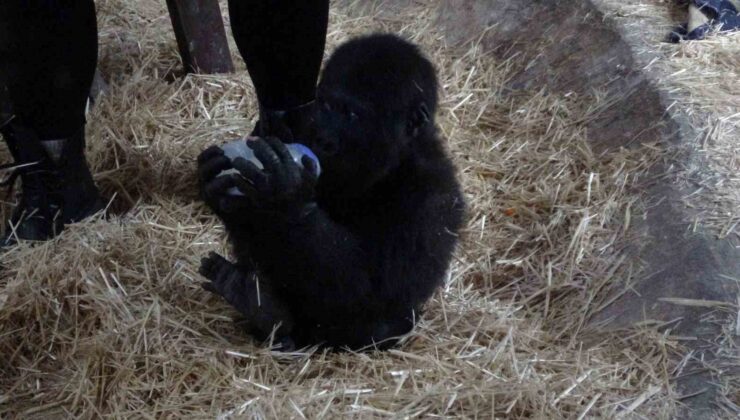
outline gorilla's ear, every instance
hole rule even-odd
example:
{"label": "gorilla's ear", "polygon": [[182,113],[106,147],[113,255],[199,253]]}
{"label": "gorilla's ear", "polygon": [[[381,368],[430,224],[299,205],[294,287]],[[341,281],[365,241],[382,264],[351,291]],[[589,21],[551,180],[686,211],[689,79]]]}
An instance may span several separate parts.
{"label": "gorilla's ear", "polygon": [[412,138],[417,136],[419,132],[425,125],[429,123],[431,119],[429,111],[427,106],[425,102],[421,102],[420,104],[412,109],[411,110],[409,117],[407,121],[407,134]]}

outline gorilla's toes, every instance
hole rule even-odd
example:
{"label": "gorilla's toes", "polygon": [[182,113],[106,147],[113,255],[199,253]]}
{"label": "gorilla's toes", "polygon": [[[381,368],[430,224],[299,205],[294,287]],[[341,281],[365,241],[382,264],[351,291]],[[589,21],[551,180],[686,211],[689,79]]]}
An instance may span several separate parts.
{"label": "gorilla's toes", "polygon": [[281,352],[292,352],[296,350],[296,346],[293,339],[289,336],[284,336],[280,337],[276,337],[273,343],[273,350]]}
{"label": "gorilla's toes", "polygon": [[199,269],[199,273],[205,277],[212,281],[217,281],[219,275],[223,270],[225,265],[230,266],[231,264],[221,256],[215,252],[211,252],[208,256],[203,258]]}

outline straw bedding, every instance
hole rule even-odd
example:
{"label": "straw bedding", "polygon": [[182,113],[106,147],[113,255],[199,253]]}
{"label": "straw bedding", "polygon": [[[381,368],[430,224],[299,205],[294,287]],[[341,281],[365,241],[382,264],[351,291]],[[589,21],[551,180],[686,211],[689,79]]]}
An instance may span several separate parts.
{"label": "straw bedding", "polygon": [[[658,86],[670,102],[669,111],[676,119],[684,123],[682,134],[685,138],[686,160],[679,165],[674,173],[674,182],[682,183],[687,193],[684,200],[689,217],[686,221],[692,232],[707,232],[740,248],[740,185],[738,152],[740,148],[740,73],[740,33],[713,33],[706,40],[671,44],[660,42],[675,25],[686,20],[685,1],[668,2],[657,0],[596,0],[611,18],[615,18],[635,41],[633,47],[637,53],[643,55],[647,71],[651,72]],[[719,402],[720,412],[728,418],[736,418],[740,410],[740,354],[738,348],[740,333],[740,312],[735,305],[726,311],[709,311],[702,319],[719,326],[721,332],[715,340],[717,357],[725,360],[708,368],[719,375],[717,383],[721,391]],[[723,276],[728,280],[737,282],[737,278]]]}
{"label": "straw bedding", "polygon": [[446,417],[579,418],[608,417],[669,418],[680,403],[671,379],[682,371],[670,358],[681,350],[679,339],[652,326],[606,334],[588,320],[603,305],[608,292],[640,271],[624,257],[627,227],[642,213],[636,192],[661,152],[655,145],[598,156],[590,151],[581,121],[599,107],[593,98],[549,96],[541,92],[505,93],[504,84],[519,62],[495,62],[473,43],[463,48],[447,47],[434,28],[433,1],[419,1],[391,16],[366,9],[364,14],[351,13],[346,5],[332,9],[328,51],[352,35],[381,30],[399,33],[421,44],[439,68],[443,99],[437,121],[462,177],[470,207],[466,228],[444,289],[434,296],[417,328],[397,349],[382,353],[320,353],[311,349],[291,354],[274,353],[249,339],[233,322],[234,312],[199,287],[198,260],[210,250],[226,251],[223,226],[196,198],[194,157],[204,148],[247,133],[254,123],[255,97],[242,63],[235,75],[191,75],[168,84],[164,77],[180,65],[164,2],[104,0],[98,2],[102,71],[110,87],[89,111],[88,154],[98,183],[112,200],[110,219],[99,218],[76,224],[50,243],[18,246],[0,257],[4,269],[0,274],[0,417],[188,417],[325,418]]}
{"label": "straw bedding", "polygon": [[670,109],[673,114],[686,121],[694,138],[690,139],[690,147],[696,150],[695,158],[683,172],[682,180],[691,179],[687,185],[696,192],[686,198],[687,205],[696,210],[692,223],[709,229],[718,237],[740,245],[740,179],[737,175],[740,170],[738,139],[740,132],[740,32],[713,34],[703,41],[683,42],[679,45],[660,42],[671,29],[687,19],[685,2],[668,2],[660,0],[597,0],[633,34],[642,34],[643,41],[636,49],[653,57],[647,67],[657,75],[656,80],[669,99],[674,102]]}

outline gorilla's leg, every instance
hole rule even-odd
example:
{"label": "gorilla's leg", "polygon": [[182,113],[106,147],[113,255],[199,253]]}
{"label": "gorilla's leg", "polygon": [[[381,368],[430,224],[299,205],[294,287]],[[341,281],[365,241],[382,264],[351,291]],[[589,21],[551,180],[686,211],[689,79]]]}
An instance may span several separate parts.
{"label": "gorilla's leg", "polygon": [[15,238],[41,240],[54,236],[67,223],[79,220],[99,210],[101,206],[98,193],[84,157],[84,128],[86,104],[97,61],[97,33],[94,0],[36,0],[20,1],[0,1],[0,105],[0,130],[18,166],[16,174],[20,174],[22,197],[11,218],[10,227],[13,233],[2,240],[3,245],[12,243]]}
{"label": "gorilla's leg", "polygon": [[234,37],[238,48],[245,61],[256,90],[260,106],[260,122],[254,133],[261,136],[272,135],[285,140],[300,139],[311,135],[311,104],[315,96],[315,89],[323,56],[328,20],[329,0],[229,0],[229,10]]}
{"label": "gorilla's leg", "polygon": [[201,261],[200,274],[211,281],[203,284],[203,288],[222,297],[245,317],[245,321],[251,329],[251,333],[261,340],[266,340],[275,330],[275,342],[280,344],[283,350],[289,350],[294,346],[290,337],[294,323],[292,315],[285,305],[273,292],[269,284],[258,282],[255,269],[247,267],[237,267],[218,254],[213,252]]}

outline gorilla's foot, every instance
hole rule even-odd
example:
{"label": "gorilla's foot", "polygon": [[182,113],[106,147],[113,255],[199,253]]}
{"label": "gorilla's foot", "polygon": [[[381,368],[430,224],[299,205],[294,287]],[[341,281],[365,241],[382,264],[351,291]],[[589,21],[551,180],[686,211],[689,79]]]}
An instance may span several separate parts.
{"label": "gorilla's foot", "polygon": [[215,252],[211,252],[208,257],[202,259],[199,273],[210,281],[201,285],[204,289],[222,297],[245,317],[244,321],[248,326],[251,334],[260,340],[266,340],[274,336],[273,343],[282,351],[290,351],[295,347],[290,336],[293,326],[293,319],[285,304],[272,292],[268,284],[259,284],[255,272],[244,273],[236,266]]}
{"label": "gorilla's foot", "polygon": [[210,281],[207,283],[203,283],[202,287],[206,290],[223,297],[228,301],[238,299],[238,295],[246,293],[246,284],[248,280],[244,276],[236,267],[236,266],[215,252],[211,252],[208,256],[202,259],[199,273]]}

